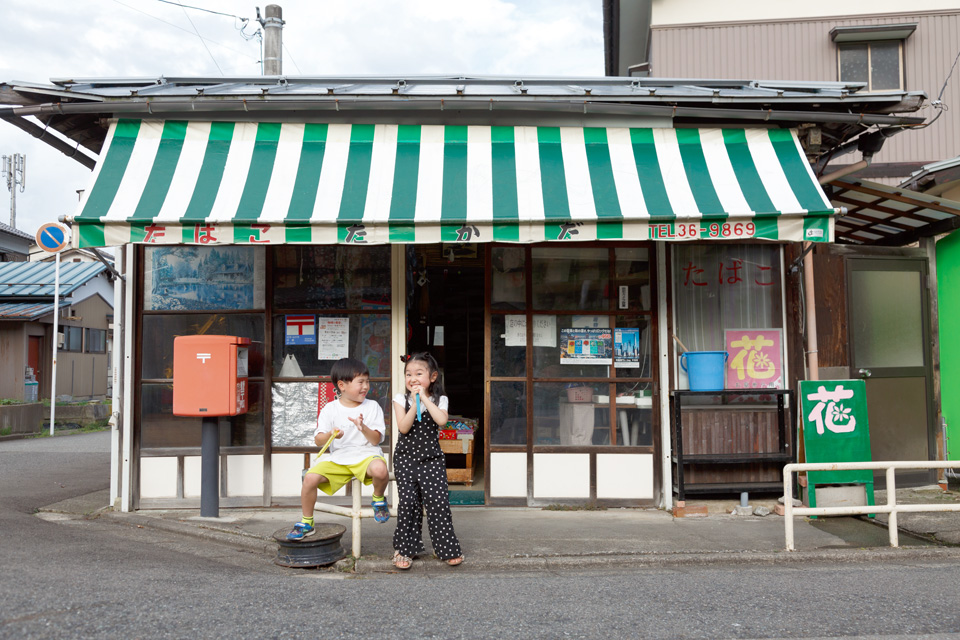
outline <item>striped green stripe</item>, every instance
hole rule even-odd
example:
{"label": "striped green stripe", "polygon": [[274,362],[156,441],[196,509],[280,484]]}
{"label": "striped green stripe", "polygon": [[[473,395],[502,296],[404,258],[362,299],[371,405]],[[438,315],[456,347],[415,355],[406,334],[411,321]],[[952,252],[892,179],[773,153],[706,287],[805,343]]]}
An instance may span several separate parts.
{"label": "striped green stripe", "polygon": [[289,221],[305,221],[311,218],[315,204],[326,145],[328,130],[328,124],[322,124],[306,123],[305,127],[297,173],[286,218]]}
{"label": "striped green stripe", "polygon": [[285,227],[285,241],[289,243],[308,244],[312,242],[312,227],[308,225],[295,225],[287,224]]}
{"label": "striped green stripe", "polygon": [[787,179],[801,207],[812,212],[823,212],[828,210],[817,186],[810,178],[809,167],[799,153],[792,132],[787,129],[770,129],[768,134]]}
{"label": "striped green stripe", "polygon": [[517,187],[515,136],[514,127],[495,126],[491,128],[491,166],[493,218],[495,222],[493,232],[495,241],[519,241],[519,228],[514,224],[496,224],[502,221],[519,221],[519,209]]}
{"label": "striped green stripe", "polygon": [[262,211],[273,170],[276,157],[281,128],[281,123],[263,123],[258,124],[254,146],[244,188],[234,218],[239,221],[247,221],[256,220]]}
{"label": "striped green stripe", "polygon": [[107,214],[114,199],[127,167],[140,129],[141,121],[121,119],[116,124],[107,156],[102,162],[101,168],[95,183],[81,213],[77,218],[98,218]]}
{"label": "striped green stripe", "polygon": [[584,128],[583,132],[589,172],[596,210],[598,218],[621,218],[622,214],[619,202],[610,156],[606,128]]}
{"label": "striped green stripe", "polygon": [[745,129],[725,129],[722,131],[726,149],[741,190],[751,210],[760,215],[779,214],[768,194],[759,175],[747,142]]}
{"label": "striped green stripe", "polygon": [[369,183],[375,125],[369,124],[354,124],[351,129],[351,138],[342,195],[341,204],[338,216],[338,221],[361,221],[365,207]]}
{"label": "striped green stripe", "polygon": [[235,127],[235,122],[212,122],[210,131],[194,192],[182,218],[182,222],[199,222],[204,221],[211,211],[219,190]]}
{"label": "striped green stripe", "polygon": [[85,224],[77,222],[77,227],[79,236],[78,241],[79,248],[92,247],[100,247],[105,246],[105,231],[103,224]]}
{"label": "striped green stripe", "polygon": [[390,220],[413,220],[415,215],[418,186],[421,131],[421,127],[417,125],[399,125],[391,205],[389,216]]}
{"label": "striped green stripe", "polygon": [[702,216],[718,217],[725,213],[713,185],[701,143],[699,129],[677,129],[676,133],[680,152],[688,181],[699,211]]}
{"label": "striped green stripe", "polygon": [[653,220],[671,220],[676,218],[668,197],[662,177],[652,130],[648,129],[630,129],[634,158],[647,210]]}
{"label": "striped green stripe", "polygon": [[465,220],[467,205],[467,126],[453,126],[447,125],[444,132],[444,149],[441,208],[441,220]]}
{"label": "striped green stripe", "polygon": [[756,226],[755,237],[766,239],[779,239],[779,225],[777,217],[763,217],[761,218],[755,218],[751,220]]}
{"label": "striped green stripe", "polygon": [[182,149],[187,127],[187,121],[165,121],[157,151],[150,174],[145,185],[136,209],[130,220],[148,221],[153,219],[159,212],[164,202],[176,169]]}
{"label": "striped green stripe", "polygon": [[569,219],[570,212],[562,153],[559,127],[538,127],[539,159],[541,174],[541,186],[543,197],[544,213],[545,219]]}

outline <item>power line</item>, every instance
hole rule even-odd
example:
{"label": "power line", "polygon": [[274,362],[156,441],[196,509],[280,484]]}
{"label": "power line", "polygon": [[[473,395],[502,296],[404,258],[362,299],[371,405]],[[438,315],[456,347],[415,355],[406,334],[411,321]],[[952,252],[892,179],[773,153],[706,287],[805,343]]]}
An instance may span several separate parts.
{"label": "power line", "polygon": [[[186,18],[187,18],[201,42],[221,74],[222,77],[224,74],[218,63],[206,43],[203,37],[200,35],[198,30],[186,10],[187,7],[179,3],[168,2],[168,0],[159,0],[159,1],[171,4],[178,4],[182,9]],[[224,16],[228,14],[220,14]]]}
{"label": "power line", "polygon": [[215,11],[199,7],[184,5],[181,3],[170,0],[156,0],[159,2],[170,4],[186,9],[192,9],[218,15],[235,18],[247,22],[248,18],[244,18],[234,15]]}
{"label": "power line", "polygon": [[287,55],[300,75],[303,75],[303,72],[302,72],[290,53],[289,49],[286,46],[286,44],[282,44],[282,46]]}
{"label": "power line", "polygon": [[[114,2],[132,10],[154,19],[174,28],[185,32],[194,36],[195,34],[179,25],[172,23],[119,0],[113,0]],[[256,59],[256,56],[252,56],[248,53],[234,48],[211,39],[206,41],[238,54],[249,58]],[[246,19],[239,18],[241,21]]]}

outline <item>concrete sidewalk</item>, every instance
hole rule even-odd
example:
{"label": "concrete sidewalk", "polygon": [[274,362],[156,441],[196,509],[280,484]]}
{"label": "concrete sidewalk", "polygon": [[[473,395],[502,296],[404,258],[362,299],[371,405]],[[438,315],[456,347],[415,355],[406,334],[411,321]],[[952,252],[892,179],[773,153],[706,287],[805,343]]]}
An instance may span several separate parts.
{"label": "concrete sidewalk", "polygon": [[[467,560],[461,569],[452,569],[429,555],[430,546],[425,522],[424,531],[428,554],[414,561],[413,572],[467,570],[492,571],[583,569],[594,567],[643,566],[756,562],[769,563],[822,560],[841,561],[917,557],[960,558],[960,541],[960,513],[900,514],[900,549],[889,548],[887,527],[865,519],[845,518],[795,519],[795,552],[786,553],[783,518],[773,514],[764,517],[731,515],[735,501],[697,501],[708,506],[707,516],[676,518],[664,511],[636,509],[556,510],[529,508],[454,507],[454,524]],[[276,557],[277,545],[271,535],[292,526],[299,518],[299,508],[220,509],[220,519],[199,518],[199,510],[146,510],[125,514],[104,506],[109,499],[106,490],[58,503],[40,510],[40,517],[100,517],[120,524],[137,525],[190,535],[263,553],[266,561]],[[391,562],[394,519],[382,525],[366,518],[362,522],[362,557],[355,563],[348,557],[336,567],[361,573],[395,572]],[[960,494],[931,487],[898,490],[898,500],[905,503],[960,501]],[[344,525],[342,546],[349,553],[351,542],[350,519],[318,512],[317,521]],[[751,505],[772,508],[776,501],[751,501]],[[876,502],[885,502],[884,494],[877,491]]]}

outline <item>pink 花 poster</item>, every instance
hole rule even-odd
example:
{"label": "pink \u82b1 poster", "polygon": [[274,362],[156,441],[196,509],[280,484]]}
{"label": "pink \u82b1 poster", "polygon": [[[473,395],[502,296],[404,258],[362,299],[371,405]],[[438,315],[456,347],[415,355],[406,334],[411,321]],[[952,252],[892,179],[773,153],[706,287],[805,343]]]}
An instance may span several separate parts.
{"label": "pink \u82b1 poster", "polygon": [[730,389],[744,389],[783,388],[782,341],[782,333],[780,329],[733,329],[725,331],[725,347],[729,355],[727,362],[725,388]]}

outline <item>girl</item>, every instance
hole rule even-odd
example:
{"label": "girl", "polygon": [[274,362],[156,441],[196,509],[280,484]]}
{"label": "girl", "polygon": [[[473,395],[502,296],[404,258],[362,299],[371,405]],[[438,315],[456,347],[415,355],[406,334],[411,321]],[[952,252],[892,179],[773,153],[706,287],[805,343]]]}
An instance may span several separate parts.
{"label": "girl", "polygon": [[449,499],[444,455],[439,444],[439,428],[448,422],[448,398],[444,396],[436,360],[427,351],[416,354],[402,357],[405,364],[405,394],[397,394],[394,399],[394,410],[400,435],[394,455],[394,468],[399,494],[398,519],[393,541],[395,550],[394,565],[401,570],[409,569],[413,558],[424,552],[422,536],[422,513],[426,510],[430,535],[436,556],[453,566],[461,564],[463,560],[460,545],[453,528]]}

